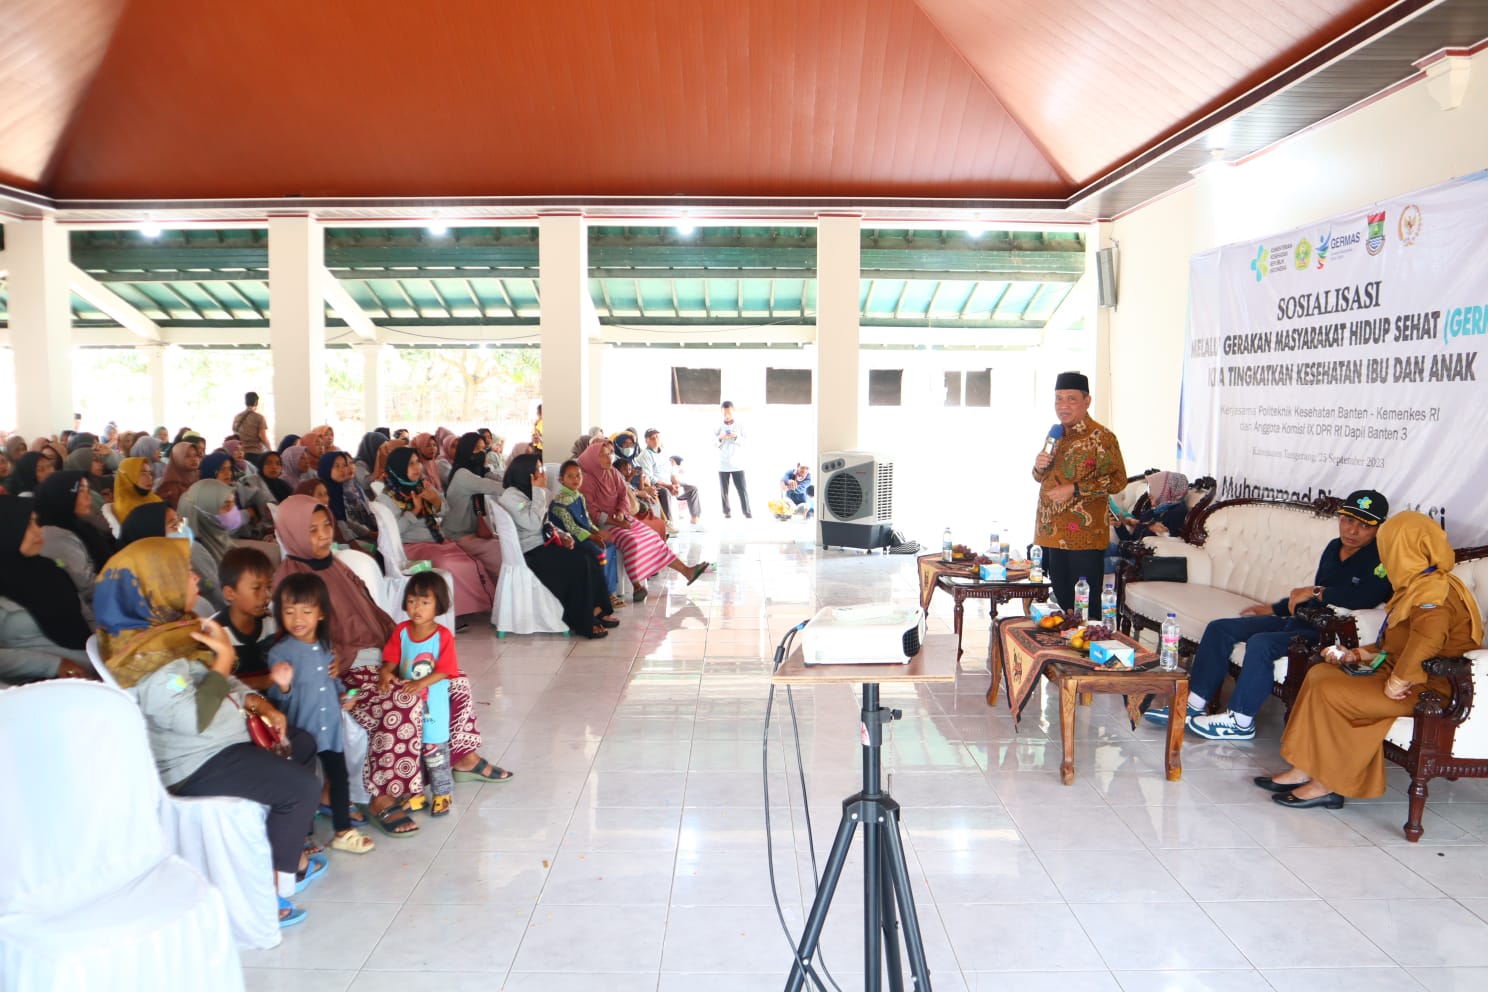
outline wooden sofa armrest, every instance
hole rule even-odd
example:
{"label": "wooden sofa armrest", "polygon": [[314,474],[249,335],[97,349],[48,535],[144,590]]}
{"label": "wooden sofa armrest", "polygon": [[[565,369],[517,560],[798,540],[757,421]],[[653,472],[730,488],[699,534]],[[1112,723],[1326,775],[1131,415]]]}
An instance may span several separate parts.
{"label": "wooden sofa armrest", "polygon": [[1415,711],[1416,720],[1431,717],[1442,717],[1455,725],[1464,722],[1471,713],[1474,696],[1474,686],[1472,674],[1472,660],[1465,657],[1439,657],[1426,660],[1422,666],[1427,674],[1446,678],[1451,685],[1452,695],[1450,700],[1443,700],[1438,692],[1427,690],[1420,695]]}
{"label": "wooden sofa armrest", "polygon": [[1339,614],[1330,607],[1320,603],[1311,603],[1300,606],[1295,614],[1296,618],[1313,626],[1319,633],[1318,645],[1326,646],[1337,642],[1348,648],[1355,648],[1359,644],[1356,619],[1352,616]]}

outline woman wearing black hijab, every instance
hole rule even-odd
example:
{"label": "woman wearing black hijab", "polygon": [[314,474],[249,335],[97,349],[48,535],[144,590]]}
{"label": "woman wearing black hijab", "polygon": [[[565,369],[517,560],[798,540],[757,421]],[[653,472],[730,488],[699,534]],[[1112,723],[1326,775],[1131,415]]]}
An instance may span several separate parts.
{"label": "woman wearing black hijab", "polygon": [[505,471],[503,491],[497,502],[514,522],[525,562],[538,579],[561,603],[565,623],[575,635],[593,638],[606,636],[607,630],[620,624],[611,617],[613,609],[602,567],[593,554],[573,547],[571,538],[546,526],[549,501],[543,464],[535,454],[522,454],[513,458]]}
{"label": "woman wearing black hijab", "polygon": [[0,682],[15,684],[59,677],[94,677],[84,649],[90,632],[73,580],[56,562],[42,554],[43,534],[34,517],[35,500],[0,495]]}
{"label": "woman wearing black hijab", "polygon": [[461,436],[456,445],[449,482],[445,488],[445,506],[442,524],[445,535],[453,540],[483,567],[493,583],[499,581],[502,559],[501,547],[494,533],[483,527],[487,520],[487,502],[494,503],[500,496],[502,489],[499,480],[487,476],[486,443],[479,433],[471,432]]}
{"label": "woman wearing black hijab", "polygon": [[137,540],[152,537],[180,537],[188,540],[191,534],[181,532],[181,520],[175,509],[162,501],[156,503],[142,504],[130,513],[121,528],[117,544],[120,550]]}
{"label": "woman wearing black hijab", "polygon": [[9,493],[16,496],[33,494],[40,482],[54,470],[53,463],[39,452],[29,451],[14,460],[12,472],[6,487]]}
{"label": "woman wearing black hijab", "polygon": [[34,500],[36,518],[43,535],[42,554],[56,561],[71,578],[83,607],[85,617],[92,624],[91,605],[96,577],[114,551],[114,541],[87,519],[92,509],[89,477],[80,471],[64,471],[51,474],[37,488]]}

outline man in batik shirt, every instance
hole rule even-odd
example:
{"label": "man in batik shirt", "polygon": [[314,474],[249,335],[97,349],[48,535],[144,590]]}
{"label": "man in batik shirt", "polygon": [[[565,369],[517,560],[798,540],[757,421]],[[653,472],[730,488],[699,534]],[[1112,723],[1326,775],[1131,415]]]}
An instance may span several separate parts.
{"label": "man in batik shirt", "polygon": [[1052,452],[1041,451],[1035,459],[1033,478],[1041,484],[1034,540],[1043,550],[1043,563],[1059,605],[1067,610],[1074,607],[1074,589],[1080,577],[1085,577],[1093,590],[1102,586],[1104,551],[1108,543],[1107,500],[1126,486],[1126,470],[1116,435],[1087,415],[1091,403],[1088,378],[1080,372],[1063,372],[1055,382],[1055,412],[1063,431]]}

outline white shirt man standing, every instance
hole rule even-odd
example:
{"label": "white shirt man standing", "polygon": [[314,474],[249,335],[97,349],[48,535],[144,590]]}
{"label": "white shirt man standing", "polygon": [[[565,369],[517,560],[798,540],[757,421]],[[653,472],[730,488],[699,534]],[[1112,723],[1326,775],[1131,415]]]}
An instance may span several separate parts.
{"label": "white shirt man standing", "polygon": [[744,440],[744,433],[734,418],[734,404],[730,401],[724,401],[721,406],[723,422],[715,433],[719,452],[719,480],[723,515],[726,520],[732,516],[729,498],[729,483],[731,479],[738,493],[742,511],[745,518],[752,518],[746,484],[741,450]]}

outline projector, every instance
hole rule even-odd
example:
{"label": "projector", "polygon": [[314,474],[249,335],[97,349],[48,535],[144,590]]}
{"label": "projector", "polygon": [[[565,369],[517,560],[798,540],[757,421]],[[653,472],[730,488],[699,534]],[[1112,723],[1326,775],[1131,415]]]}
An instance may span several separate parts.
{"label": "projector", "polygon": [[918,606],[906,607],[889,604],[866,604],[822,609],[809,621],[802,634],[803,659],[805,665],[836,664],[906,664],[920,649],[926,633],[924,612]]}

